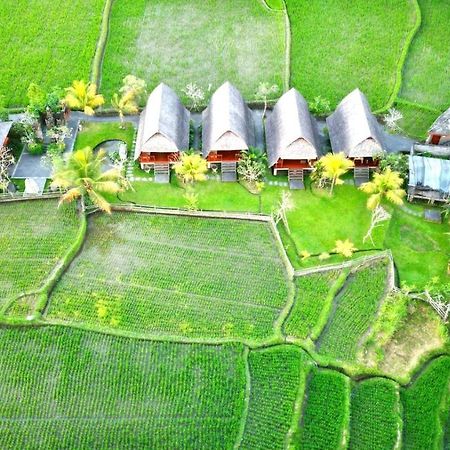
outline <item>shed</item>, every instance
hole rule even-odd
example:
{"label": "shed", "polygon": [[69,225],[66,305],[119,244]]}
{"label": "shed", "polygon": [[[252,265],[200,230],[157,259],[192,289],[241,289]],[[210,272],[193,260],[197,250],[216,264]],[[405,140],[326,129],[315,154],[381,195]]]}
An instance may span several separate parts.
{"label": "shed", "polygon": [[279,99],[266,122],[266,139],[269,167],[273,167],[275,175],[280,171],[288,171],[289,179],[299,178],[301,188],[303,184],[303,170],[312,170],[312,163],[320,157],[320,148],[317,124],[309,111],[307,102],[297,90],[292,88]]}
{"label": "shed", "polygon": [[236,181],[236,165],[240,158],[241,152],[255,145],[255,127],[251,111],[247,105],[238,89],[227,81],[213,94],[209,105],[202,115],[202,147],[203,155],[209,163],[220,163],[223,181]]}
{"label": "shed", "polygon": [[445,144],[450,145],[450,108],[439,116],[428,131],[429,136],[426,142],[435,145],[441,145]]}
{"label": "shed", "polygon": [[425,199],[432,203],[436,201],[440,201],[444,202],[449,200],[450,194],[450,160],[439,158],[428,157],[411,154],[409,157],[409,174],[408,197],[409,201],[415,198]]}
{"label": "shed", "polygon": [[13,122],[11,121],[7,121],[5,122],[0,122],[0,146],[7,146],[9,141],[8,136],[12,126]]}
{"label": "shed", "polygon": [[187,150],[189,146],[190,113],[183,105],[175,92],[162,82],[150,95],[145,108],[142,112],[140,118],[135,150],[134,159],[139,161],[142,169],[155,169],[155,181],[168,181],[169,169],[170,164],[176,161],[180,151]]}

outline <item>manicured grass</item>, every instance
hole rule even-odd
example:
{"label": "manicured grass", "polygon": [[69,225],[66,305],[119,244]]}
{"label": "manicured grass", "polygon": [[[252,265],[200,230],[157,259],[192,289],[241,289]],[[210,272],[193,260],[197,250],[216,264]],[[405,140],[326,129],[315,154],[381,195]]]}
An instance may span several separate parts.
{"label": "manicured grass", "polygon": [[302,427],[299,445],[296,448],[307,450],[332,450],[346,448],[346,442],[348,434],[350,407],[350,379],[338,372],[327,370],[321,370],[315,369],[308,383],[306,400],[303,408],[302,421]]}
{"label": "manicured grass", "polygon": [[448,69],[450,62],[449,44],[450,40],[450,30],[448,25],[450,21],[450,5],[448,0],[418,0],[422,14],[422,22],[421,27],[413,41],[405,63],[401,96],[410,101],[444,110],[450,106],[450,79]]}
{"label": "manicured grass", "polygon": [[387,261],[379,261],[365,268],[360,269],[349,276],[347,283],[340,295],[335,299],[336,307],[318,343],[318,349],[320,353],[342,361],[355,362],[362,345],[365,335],[374,319],[381,301],[385,292],[385,282],[387,274]]}
{"label": "manicured grass", "polygon": [[46,89],[50,89],[55,86],[66,87],[75,79],[88,79],[100,27],[104,0],[61,0],[57,2],[50,0],[16,0],[14,1],[3,1],[0,13],[0,24],[2,31],[0,38],[0,64],[2,68],[0,76],[0,95],[4,95],[8,106],[22,106],[27,104],[26,92],[30,82],[36,82]]}
{"label": "manicured grass", "polygon": [[98,334],[62,327],[0,329],[0,366],[2,375],[0,381],[0,431],[2,448],[49,448],[150,448],[154,449],[181,448],[216,449],[231,448],[238,432],[244,404],[245,374],[242,346],[234,344],[219,346],[192,345],[143,341]]}
{"label": "manicured grass", "polygon": [[[443,282],[448,281],[447,265],[450,255],[450,238],[448,234],[450,230],[448,223],[436,224],[427,222],[421,217],[415,217],[396,208],[393,214],[389,227],[386,233],[385,246],[391,249],[398,269],[401,281],[406,284],[421,289],[434,277],[438,277]],[[407,208],[423,213],[423,207],[407,204]]]}
{"label": "manicured grass", "polygon": [[[331,197],[327,192],[316,189],[310,189],[308,185],[306,190],[291,191],[295,209],[287,214],[291,230],[291,237],[298,251],[306,250],[313,254],[332,251],[336,240],[349,238],[360,249],[374,249],[370,242],[363,243],[362,240],[370,224],[370,214],[366,206],[367,196],[352,185],[338,186]],[[213,181],[196,184],[195,189],[199,197],[199,209],[214,210],[259,212],[259,197],[250,193],[238,183],[225,183]],[[139,204],[178,207],[184,207],[186,203],[183,197],[185,190],[180,187],[173,175],[171,184],[163,185],[145,182],[133,182],[135,190],[119,195],[123,201],[133,201]],[[267,186],[262,193],[262,213],[271,214],[277,207],[284,189],[276,186]],[[375,246],[381,249],[386,227],[385,223],[374,231]],[[317,258],[301,262],[292,261],[300,267],[307,267],[318,263]],[[325,263],[340,261],[334,258]]]}
{"label": "manicured grass", "polygon": [[163,80],[185,97],[182,91],[191,81],[205,89],[212,88],[207,93],[207,97],[226,80],[236,84],[248,100],[252,100],[259,82],[265,81],[278,84],[282,89],[285,58],[283,13],[266,10],[259,0],[236,0],[232,2],[219,2],[215,0],[194,0],[187,2],[183,0],[136,0],[131,3],[126,0],[118,0],[113,3],[110,27],[110,33],[105,56],[102,79],[102,90],[109,98],[120,86],[123,77],[130,72],[146,80],[151,88]]}
{"label": "manicured grass", "polygon": [[442,409],[448,400],[450,385],[450,357],[441,357],[432,362],[423,372],[410,388],[402,392],[402,397],[404,412],[404,425],[403,442],[404,448],[413,450],[432,449],[437,449],[442,448],[443,438],[443,428],[445,420],[441,415]]}
{"label": "manicured grass", "polygon": [[131,123],[126,123],[125,129],[120,129],[120,122],[87,122],[82,124],[82,131],[78,132],[75,144],[75,150],[82,149],[86,147],[90,147],[94,149],[95,147],[104,142],[110,140],[121,140],[127,143],[128,151],[131,151],[135,129]]}
{"label": "manicured grass", "polygon": [[348,93],[358,87],[367,94],[370,104],[374,110],[383,108],[393,92],[396,79],[397,65],[408,34],[413,28],[415,21],[413,3],[407,0],[362,0],[341,2],[325,0],[306,1],[302,0],[286,0],[292,29],[291,83],[300,90],[307,100],[311,101],[314,97],[320,95],[330,100],[333,108]]}
{"label": "manicured grass", "polygon": [[48,276],[58,261],[69,249],[77,234],[79,224],[74,205],[58,208],[56,200],[35,200],[20,202],[8,203],[0,205],[0,262],[0,310],[7,300],[15,297],[22,293],[37,290]]}
{"label": "manicured grass", "polygon": [[240,449],[286,449],[286,441],[288,432],[293,420],[295,403],[297,397],[304,389],[306,374],[309,370],[309,361],[307,355],[297,347],[291,346],[279,346],[263,350],[251,351],[249,355],[249,365],[251,381],[251,387],[248,413],[242,442]]}
{"label": "manicured grass", "polygon": [[351,410],[350,437],[349,448],[353,450],[384,450],[397,448],[396,445],[401,436],[401,429],[400,396],[398,390],[398,386],[393,382],[389,380],[380,378],[374,378],[354,384],[352,391],[351,400]]}
{"label": "manicured grass", "polygon": [[78,323],[113,328],[144,334],[168,336],[250,338],[268,338],[273,332],[273,324],[287,300],[287,289],[285,269],[279,255],[275,240],[268,225],[246,221],[177,217],[115,212],[112,216],[97,215],[90,222],[87,239],[81,255],[76,258],[53,292],[48,317]]}
{"label": "manicured grass", "polygon": [[333,295],[329,295],[331,287],[341,278],[339,271],[332,270],[296,278],[296,296],[294,305],[285,324],[284,331],[286,335],[298,338],[304,340],[308,338],[316,339],[320,333],[327,319],[333,300]]}

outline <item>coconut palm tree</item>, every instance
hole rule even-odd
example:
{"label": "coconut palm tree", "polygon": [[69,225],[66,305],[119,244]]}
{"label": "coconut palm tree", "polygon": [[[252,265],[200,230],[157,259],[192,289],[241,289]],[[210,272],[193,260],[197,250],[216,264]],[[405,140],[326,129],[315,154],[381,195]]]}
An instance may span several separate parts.
{"label": "coconut palm tree", "polygon": [[335,243],[335,247],[332,251],[336,254],[339,254],[347,258],[350,258],[357,249],[352,242],[348,239],[344,240],[346,241],[341,240],[337,240]]}
{"label": "coconut palm tree", "polygon": [[76,110],[81,110],[88,115],[95,115],[95,109],[101,106],[105,103],[103,95],[97,94],[97,85],[89,82],[87,83],[82,80],[75,80],[69,88],[66,88],[66,93],[65,102],[69,108]]}
{"label": "coconut palm tree", "polygon": [[344,153],[328,153],[319,160],[318,164],[321,169],[321,177],[331,181],[330,194],[333,194],[334,186],[337,185],[343,184],[343,180],[340,178],[350,169],[354,166],[354,162],[345,157]]}
{"label": "coconut palm tree", "polygon": [[206,161],[201,155],[193,153],[187,153],[185,152],[181,154],[180,159],[176,162],[174,166],[175,172],[181,179],[185,184],[194,182],[199,181],[203,181],[206,179],[207,165]]}
{"label": "coconut palm tree", "polygon": [[376,209],[384,198],[396,205],[400,205],[403,203],[403,199],[406,193],[401,187],[403,184],[403,180],[398,172],[392,171],[389,167],[380,173],[375,173],[373,180],[363,184],[359,187],[362,191],[370,195],[366,205],[372,211]]}
{"label": "coconut palm tree", "polygon": [[128,187],[128,183],[122,175],[120,170],[115,168],[102,172],[102,166],[106,157],[106,153],[102,149],[95,155],[89,146],[81,150],[75,151],[65,163],[62,161],[58,164],[52,177],[51,187],[67,190],[62,196],[60,200],[60,204],[70,202],[81,198],[84,209],[84,200],[87,195],[95,206],[108,213],[111,213],[111,206],[102,194],[116,194],[124,191]]}
{"label": "coconut palm tree", "polygon": [[136,93],[132,90],[128,90],[120,96],[116,92],[113,96],[111,100],[111,104],[114,110],[116,110],[119,115],[121,123],[120,128],[124,129],[124,115],[129,114],[136,114],[138,111],[138,106],[136,100]]}

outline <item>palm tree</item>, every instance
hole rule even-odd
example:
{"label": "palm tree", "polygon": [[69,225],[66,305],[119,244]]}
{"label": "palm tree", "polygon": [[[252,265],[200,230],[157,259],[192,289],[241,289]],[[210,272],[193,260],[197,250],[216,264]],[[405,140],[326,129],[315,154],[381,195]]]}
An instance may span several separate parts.
{"label": "palm tree", "polygon": [[93,83],[87,83],[81,80],[75,80],[69,88],[66,88],[66,94],[65,101],[68,107],[75,110],[81,110],[88,115],[95,115],[95,109],[103,105],[105,101],[103,96],[97,93],[97,86]]}
{"label": "palm tree", "polygon": [[111,104],[114,110],[118,112],[120,119],[121,123],[120,128],[124,129],[124,114],[136,114],[138,111],[138,106],[136,102],[136,92],[133,90],[128,90],[119,97],[119,94],[115,93],[111,100]]}
{"label": "palm tree", "polygon": [[82,200],[83,209],[86,194],[94,204],[102,210],[111,214],[111,206],[102,194],[106,193],[111,194],[117,194],[124,191],[128,187],[128,183],[121,173],[120,169],[115,168],[102,172],[102,166],[106,157],[106,152],[101,150],[95,155],[90,147],[85,148],[74,152],[66,163],[62,162],[55,169],[52,179],[51,187],[63,189],[67,191],[62,195],[59,204],[70,202],[78,199]]}
{"label": "palm tree", "polygon": [[403,197],[407,194],[401,187],[403,184],[403,180],[398,172],[392,171],[389,167],[381,173],[375,173],[372,181],[363,184],[359,187],[364,193],[371,194],[367,202],[367,207],[373,211],[380,205],[381,201],[385,198],[390,202],[396,205],[400,205],[403,204]]}
{"label": "palm tree", "polygon": [[175,173],[182,179],[183,183],[192,183],[198,181],[204,181],[206,178],[207,166],[207,162],[201,155],[193,153],[188,153],[184,152],[181,155],[179,160],[174,164]]}
{"label": "palm tree", "polygon": [[337,240],[335,243],[335,247],[332,251],[337,254],[339,254],[347,258],[350,258],[357,249],[352,242],[348,239],[344,240],[346,241],[341,240]]}
{"label": "palm tree", "polygon": [[354,165],[353,161],[349,160],[343,153],[328,153],[320,159],[318,163],[322,171],[321,176],[326,179],[331,180],[330,194],[333,194],[334,186],[337,185],[343,184],[343,180],[340,178],[351,169]]}

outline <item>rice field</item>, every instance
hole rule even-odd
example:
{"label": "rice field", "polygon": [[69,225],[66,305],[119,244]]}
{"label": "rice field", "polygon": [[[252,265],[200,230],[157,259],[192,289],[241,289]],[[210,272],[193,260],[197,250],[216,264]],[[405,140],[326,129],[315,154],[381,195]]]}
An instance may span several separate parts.
{"label": "rice field", "polygon": [[313,340],[317,339],[326,323],[330,312],[334,297],[335,291],[330,288],[339,285],[340,271],[334,270],[298,277],[296,280],[296,296],[294,305],[284,326],[284,331],[286,335],[304,340],[309,338]]}
{"label": "rice field", "polygon": [[257,222],[163,216],[127,213],[116,213],[112,216],[98,215],[90,221],[87,237],[83,250],[60,280],[51,297],[47,316],[49,320],[65,321],[90,326],[120,330],[144,335],[201,338],[225,338],[258,339],[268,338],[274,333],[273,324],[287,301],[287,276],[273,235],[268,225]]}
{"label": "rice field", "polygon": [[110,26],[110,33],[105,55],[102,77],[102,90],[109,98],[121,85],[122,78],[130,72],[146,80],[151,88],[163,81],[175,89],[184,98],[183,90],[188,83],[195,83],[205,89],[208,96],[225,81],[234,82],[248,100],[252,100],[260,82],[276,83],[282,90],[285,65],[284,14],[266,9],[260,0],[236,0],[232,2],[222,2],[214,0],[195,0],[187,2],[180,0],[136,0],[132,2],[118,0],[113,3]]}
{"label": "rice field", "polygon": [[249,369],[251,384],[248,411],[243,437],[239,447],[243,449],[281,449],[286,448],[286,438],[291,427],[294,423],[296,398],[303,396],[307,372],[309,371],[310,362],[304,352],[295,346],[280,346],[258,351],[251,351],[249,355]]}
{"label": "rice field", "polygon": [[0,266],[0,312],[7,305],[8,301],[21,294],[30,291],[36,291],[50,274],[58,261],[70,248],[78,232],[79,222],[75,208],[71,206],[57,208],[57,200],[34,200],[19,202],[7,203],[0,205]]}
{"label": "rice field", "polygon": [[4,95],[6,106],[22,106],[27,104],[26,92],[31,81],[37,83],[45,89],[50,89],[55,86],[68,87],[74,79],[88,79],[92,60],[99,35],[104,0],[8,0],[2,2],[0,10],[0,27],[2,31],[0,38],[0,64],[2,68],[0,76],[0,97]]}
{"label": "rice field", "polygon": [[347,93],[358,87],[367,95],[372,108],[376,110],[384,107],[393,92],[396,80],[397,65],[408,34],[414,28],[415,14],[412,1],[406,0],[373,0],[369,2],[364,0],[339,2],[326,0],[307,1],[303,0],[287,0],[287,6],[291,24],[292,35],[291,70],[291,84],[300,90],[307,100],[311,101],[316,96],[322,96],[330,101],[333,109]]}
{"label": "rice field", "polygon": [[232,447],[238,431],[244,403],[245,382],[243,352],[242,346],[234,344],[219,346],[210,346],[149,342],[86,332],[65,327],[48,327],[23,329],[0,329],[0,365],[2,376],[0,382],[0,432],[2,449],[49,448],[175,448],[221,449]]}
{"label": "rice field", "polygon": [[385,295],[385,285],[387,274],[387,261],[383,260],[358,270],[350,275],[342,291],[335,299],[335,308],[317,344],[317,348],[320,354],[326,355],[338,360],[356,362],[358,358],[358,353],[364,344],[367,333],[376,316],[379,306]]}
{"label": "rice field", "polygon": [[406,100],[442,110],[447,109],[450,104],[450,51],[449,47],[450,37],[449,23],[450,19],[450,0],[418,0],[422,15],[422,24],[410,48],[404,69],[402,89],[400,96]]}
{"label": "rice field", "polygon": [[396,449],[401,439],[401,431],[402,423],[399,388],[395,383],[389,380],[381,378],[373,378],[368,380],[360,382],[354,384],[351,395],[351,405],[350,436],[349,447],[353,450],[364,450],[368,449],[377,450]]}
{"label": "rice field", "polygon": [[326,370],[318,370],[313,370],[307,386],[307,395],[305,403],[303,407],[300,440],[298,447],[305,450],[328,450],[346,448],[346,444],[348,436],[350,413],[350,382],[348,378],[339,372]]}

